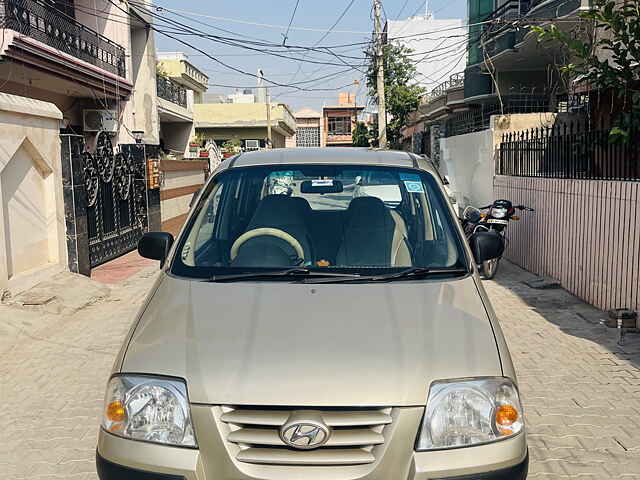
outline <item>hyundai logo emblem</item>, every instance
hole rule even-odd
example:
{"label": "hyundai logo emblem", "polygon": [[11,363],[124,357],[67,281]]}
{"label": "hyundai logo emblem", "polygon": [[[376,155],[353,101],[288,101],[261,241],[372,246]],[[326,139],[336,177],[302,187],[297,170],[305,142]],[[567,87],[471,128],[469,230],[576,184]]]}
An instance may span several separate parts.
{"label": "hyundai logo emblem", "polygon": [[298,449],[311,449],[320,447],[328,441],[330,435],[329,428],[321,422],[309,421],[298,421],[300,422],[288,423],[283,426],[280,431],[280,436],[283,442],[289,446]]}

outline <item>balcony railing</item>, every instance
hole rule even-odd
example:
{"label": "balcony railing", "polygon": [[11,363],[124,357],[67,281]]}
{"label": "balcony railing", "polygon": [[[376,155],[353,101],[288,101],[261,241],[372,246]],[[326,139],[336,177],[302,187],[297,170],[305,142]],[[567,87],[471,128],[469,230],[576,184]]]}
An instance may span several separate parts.
{"label": "balcony railing", "polygon": [[499,34],[502,32],[511,28],[511,23],[521,19],[527,13],[530,8],[530,1],[514,0],[509,0],[503,4],[488,15],[485,19],[485,21],[494,21],[483,26],[483,33],[487,39]]}
{"label": "balcony railing", "polygon": [[439,84],[435,87],[427,94],[425,95],[423,103],[428,103],[433,100],[437,98],[446,94],[448,90],[454,88],[459,87],[464,85],[464,73],[460,72],[450,76],[449,79]]}
{"label": "balcony railing", "polygon": [[157,75],[157,93],[158,97],[183,107],[187,109],[187,90],[170,79],[162,75]]}
{"label": "balcony railing", "polygon": [[124,48],[73,19],[42,0],[0,0],[0,17],[4,27],[18,32],[48,45],[60,51],[122,77],[126,77],[125,56]]}

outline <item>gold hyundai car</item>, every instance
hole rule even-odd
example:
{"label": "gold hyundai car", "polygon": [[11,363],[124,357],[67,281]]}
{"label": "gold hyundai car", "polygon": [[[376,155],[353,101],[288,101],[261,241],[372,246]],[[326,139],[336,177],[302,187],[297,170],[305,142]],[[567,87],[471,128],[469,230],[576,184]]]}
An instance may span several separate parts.
{"label": "gold hyundai car", "polygon": [[187,480],[411,480],[416,479],[521,480],[527,477],[528,454],[522,405],[508,347],[474,266],[503,253],[502,239],[489,232],[477,233],[467,243],[437,173],[427,159],[404,152],[341,148],[273,150],[241,154],[222,163],[199,193],[178,239],[165,232],[146,233],[138,245],[140,255],[160,261],[161,272],[138,314],[116,360],[107,389],[97,449],[97,469],[100,479]]}

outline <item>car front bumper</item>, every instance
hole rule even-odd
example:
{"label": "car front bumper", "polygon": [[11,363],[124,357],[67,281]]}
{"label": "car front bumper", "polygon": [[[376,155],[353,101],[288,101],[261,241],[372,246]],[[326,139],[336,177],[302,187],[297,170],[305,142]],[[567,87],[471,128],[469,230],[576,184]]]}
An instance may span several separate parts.
{"label": "car front bumper", "polygon": [[373,463],[358,465],[342,465],[304,466],[242,463],[235,458],[232,445],[228,442],[220,424],[216,421],[213,408],[205,406],[192,406],[192,413],[199,449],[182,448],[130,440],[118,437],[101,430],[98,438],[97,461],[98,472],[101,480],[125,479],[140,480],[297,480],[406,480],[525,480],[528,468],[527,442],[524,432],[512,438],[484,445],[456,449],[422,452],[414,452],[414,446],[416,433],[425,408],[406,408],[400,409],[384,445]]}
{"label": "car front bumper", "polygon": [[[141,470],[123,466],[107,461],[98,454],[96,454],[96,465],[100,480],[187,480],[186,476],[160,473]],[[516,465],[506,468],[487,472],[461,476],[451,477],[441,477],[433,480],[525,480],[527,476],[529,459],[527,455],[523,461]]]}

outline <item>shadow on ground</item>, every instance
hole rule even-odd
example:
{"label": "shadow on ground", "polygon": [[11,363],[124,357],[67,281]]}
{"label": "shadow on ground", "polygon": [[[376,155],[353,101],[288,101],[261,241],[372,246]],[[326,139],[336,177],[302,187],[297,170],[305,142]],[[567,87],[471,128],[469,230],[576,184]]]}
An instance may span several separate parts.
{"label": "shadow on ground", "polygon": [[610,328],[603,324],[607,317],[607,312],[598,309],[586,303],[562,288],[536,289],[530,287],[525,283],[539,277],[507,261],[502,261],[498,273],[492,281],[503,287],[507,288],[524,302],[534,311],[556,326],[564,333],[585,339],[600,345],[608,350],[618,359],[631,362],[640,369],[640,334],[636,329],[626,330],[623,345],[618,344],[619,334],[616,328]]}

